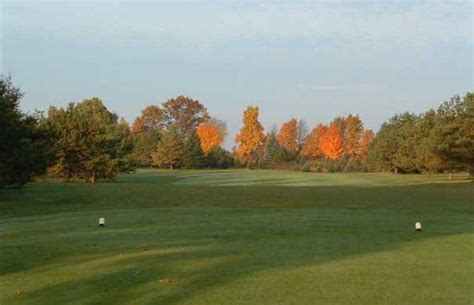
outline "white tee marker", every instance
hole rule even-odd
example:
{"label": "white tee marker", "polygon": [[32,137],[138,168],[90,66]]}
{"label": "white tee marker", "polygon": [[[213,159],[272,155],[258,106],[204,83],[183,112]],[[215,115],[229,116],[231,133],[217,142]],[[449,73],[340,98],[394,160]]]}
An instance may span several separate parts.
{"label": "white tee marker", "polygon": [[417,232],[421,232],[422,229],[421,224],[420,222],[416,222],[415,224],[415,228]]}
{"label": "white tee marker", "polygon": [[105,218],[99,218],[99,226],[104,227],[105,227]]}

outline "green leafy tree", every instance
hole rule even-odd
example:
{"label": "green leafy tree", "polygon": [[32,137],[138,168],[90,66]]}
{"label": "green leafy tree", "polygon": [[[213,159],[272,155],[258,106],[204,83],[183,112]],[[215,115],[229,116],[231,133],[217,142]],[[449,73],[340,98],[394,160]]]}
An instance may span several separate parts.
{"label": "green leafy tree", "polygon": [[235,161],[233,157],[232,153],[229,152],[220,147],[216,147],[210,151],[206,157],[206,163],[209,168],[212,168],[225,169],[233,167]]}
{"label": "green leafy tree", "polygon": [[276,136],[276,132],[274,130],[266,134],[263,151],[263,159],[264,167],[268,168],[272,168],[278,160],[280,156],[281,147],[278,141]]}
{"label": "green leafy tree", "polygon": [[152,155],[153,165],[159,167],[168,167],[172,170],[177,167],[179,167],[182,163],[184,155],[184,146],[182,142],[176,129],[170,129],[162,135],[162,137],[157,146],[155,151]]}
{"label": "green leafy tree", "polygon": [[416,140],[416,166],[419,171],[431,174],[446,169],[445,163],[435,152],[436,146],[440,135],[433,132],[437,123],[437,118],[436,111],[430,110],[421,115],[416,124],[416,130],[414,136]]}
{"label": "green leafy tree", "polygon": [[416,167],[413,163],[416,156],[416,150],[413,146],[413,140],[410,132],[413,132],[413,124],[416,119],[414,115],[407,113],[399,115],[396,115],[387,122],[384,123],[370,146],[369,153],[369,159],[374,166],[378,169],[392,171],[396,172],[412,170]]}
{"label": "green leafy tree", "polygon": [[135,164],[140,167],[151,167],[153,164],[152,155],[155,151],[158,144],[161,138],[161,132],[158,130],[150,130],[137,134],[133,135],[133,139],[134,143],[133,151],[131,157]]}
{"label": "green leafy tree", "polygon": [[458,95],[443,104],[438,110],[438,124],[433,133],[437,134],[438,142],[436,146],[435,153],[442,159],[450,165],[451,169],[467,170],[473,178],[474,176],[474,93],[468,92],[462,100]]}
{"label": "green leafy tree", "polygon": [[416,125],[418,118],[415,114],[405,113],[398,117],[395,133],[396,141],[398,146],[393,157],[393,163],[396,172],[402,171],[403,172],[417,172],[418,169],[416,159],[418,142],[416,136],[417,129]]}
{"label": "green leafy tree", "polygon": [[185,141],[184,146],[183,167],[189,169],[197,169],[201,168],[205,166],[205,155],[203,151],[201,146],[200,139],[197,134],[195,130],[191,130],[188,134]]}
{"label": "green leafy tree", "polygon": [[51,173],[66,180],[73,178],[80,178],[92,183],[98,180],[112,180],[120,173],[127,173],[133,170],[132,162],[129,158],[133,145],[128,125],[120,124],[116,115],[108,111],[99,98],[91,98],[76,104],[70,103],[66,109],[52,107],[42,125],[53,134],[56,139],[54,150],[55,161],[51,169]]}
{"label": "green leafy tree", "polygon": [[22,113],[19,109],[19,105],[22,95],[19,89],[13,86],[9,78],[2,77],[0,80],[0,187],[13,186],[19,188],[28,182],[32,180],[34,176],[44,174],[46,170],[48,162],[48,134],[38,126],[38,118],[34,116],[29,116]]}

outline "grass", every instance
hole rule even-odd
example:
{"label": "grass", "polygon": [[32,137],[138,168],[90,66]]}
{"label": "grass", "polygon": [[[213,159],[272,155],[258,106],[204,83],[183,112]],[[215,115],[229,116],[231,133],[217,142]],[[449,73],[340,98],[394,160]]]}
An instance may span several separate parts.
{"label": "grass", "polygon": [[[324,174],[266,171],[229,170],[225,171],[186,171],[168,172],[146,171],[121,177],[117,183],[86,184],[77,182],[68,184],[51,181],[33,183],[20,192],[13,190],[0,190],[0,305],[31,304],[114,304],[431,304],[474,304],[474,222],[473,211],[474,185],[461,177],[451,182],[444,176],[357,174]],[[422,221],[423,233],[414,233],[414,221]],[[98,217],[106,217],[107,228],[98,228]]]}

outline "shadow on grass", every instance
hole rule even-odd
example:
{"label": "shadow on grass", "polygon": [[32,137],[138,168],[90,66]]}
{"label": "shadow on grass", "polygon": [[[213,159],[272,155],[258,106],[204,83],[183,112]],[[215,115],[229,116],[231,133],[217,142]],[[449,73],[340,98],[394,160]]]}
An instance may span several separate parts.
{"label": "shadow on grass", "polygon": [[[152,209],[128,216],[126,210],[116,214],[122,217],[110,230],[84,232],[71,240],[67,246],[72,247],[55,255],[55,263],[51,262],[52,276],[66,272],[78,272],[65,279],[49,284],[27,291],[21,296],[23,304],[132,304],[177,304],[221,285],[227,284],[261,271],[326,263],[350,257],[395,249],[408,242],[414,242],[432,238],[474,232],[470,217],[463,218],[459,213],[449,214],[437,213],[426,215],[424,219],[429,224],[423,234],[417,234],[411,229],[413,213],[387,209],[374,209],[369,212],[365,209],[205,209]],[[89,254],[90,249],[81,247],[84,239],[89,243],[100,243],[104,250],[96,249],[93,257],[81,260],[81,264],[74,270],[75,257]],[[31,255],[35,255],[33,249],[45,241],[30,240]],[[15,297],[11,291],[5,300],[6,304],[14,304]],[[37,266],[39,272],[48,272],[48,265]],[[160,279],[172,279],[171,283],[160,283]],[[63,258],[67,259],[64,266],[58,264]],[[34,268],[26,271],[35,272]]]}
{"label": "shadow on grass", "polygon": [[[44,304],[128,304],[138,300],[140,304],[177,304],[219,286],[250,276],[256,272],[323,263],[397,248],[406,243],[437,237],[474,232],[472,202],[474,187],[473,183],[455,183],[417,179],[412,186],[402,182],[390,184],[391,180],[380,183],[367,180],[368,175],[329,176],[347,185],[286,186],[281,183],[306,182],[307,176],[295,174],[300,178],[236,177],[231,172],[200,178],[200,173],[166,174],[147,173],[124,178],[120,183],[90,184],[33,184],[21,192],[0,190],[0,239],[0,272],[5,283],[14,279],[16,284],[5,284],[12,289],[6,292],[3,303]],[[37,279],[20,297],[15,297],[15,290],[22,290],[22,278]],[[110,226],[100,232],[96,226],[96,218],[104,216],[111,221]],[[413,233],[414,221],[421,221],[426,230],[422,235]],[[167,249],[193,247],[190,251],[165,253]],[[184,185],[176,184],[189,178],[196,180]],[[172,283],[159,283],[163,279],[171,279]]]}

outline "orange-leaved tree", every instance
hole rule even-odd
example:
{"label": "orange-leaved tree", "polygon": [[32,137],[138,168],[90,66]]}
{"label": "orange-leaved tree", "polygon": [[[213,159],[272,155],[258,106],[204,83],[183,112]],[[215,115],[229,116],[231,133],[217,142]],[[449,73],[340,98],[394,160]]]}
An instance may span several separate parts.
{"label": "orange-leaved tree", "polygon": [[321,142],[320,144],[321,136],[326,132],[327,128],[328,127],[322,124],[318,124],[311,132],[306,138],[302,149],[300,153],[301,155],[302,156],[308,159],[314,159],[320,157],[322,153],[321,148]]}
{"label": "orange-leaved tree", "polygon": [[290,152],[295,153],[297,152],[298,148],[298,124],[296,119],[292,119],[289,121],[284,123],[276,137],[280,145]]}
{"label": "orange-leaved tree", "polygon": [[342,133],[339,127],[335,123],[331,123],[324,134],[322,134],[320,140],[321,150],[326,157],[331,159],[336,160],[340,158],[344,151],[344,147],[343,142]]}
{"label": "orange-leaved tree", "polygon": [[207,154],[213,150],[221,145],[225,137],[226,133],[226,127],[224,122],[215,119],[211,119],[206,121],[199,124],[196,131],[198,136],[200,140],[201,147],[205,154]]}
{"label": "orange-leaved tree", "polygon": [[236,156],[240,158],[249,159],[252,155],[262,144],[265,137],[263,131],[264,129],[258,119],[259,113],[259,108],[257,107],[248,106],[243,115],[243,121],[244,125],[241,129],[239,134],[236,135],[235,140],[238,145],[235,151]]}

